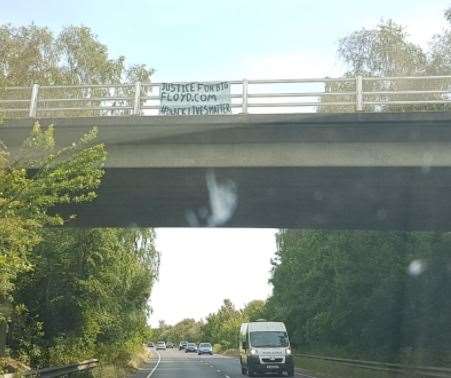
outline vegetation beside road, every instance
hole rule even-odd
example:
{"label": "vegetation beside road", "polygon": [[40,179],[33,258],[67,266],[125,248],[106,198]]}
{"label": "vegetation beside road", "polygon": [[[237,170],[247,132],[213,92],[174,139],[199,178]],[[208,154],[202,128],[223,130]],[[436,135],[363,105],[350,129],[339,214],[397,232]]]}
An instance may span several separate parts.
{"label": "vegetation beside road", "polygon": [[[150,310],[148,302],[158,272],[159,258],[154,246],[154,232],[149,229],[79,229],[54,227],[71,223],[52,210],[56,205],[81,204],[94,200],[103,175],[103,165],[106,155],[104,146],[96,142],[97,132],[95,128],[67,147],[57,147],[53,127],[42,128],[36,123],[18,156],[12,156],[5,145],[0,144],[0,356],[10,356],[0,360],[0,371],[5,370],[12,358],[34,367],[61,365],[95,357],[103,364],[125,366],[150,336],[146,320]],[[36,82],[42,85],[109,84],[133,81],[149,81],[152,70],[143,65],[126,66],[124,57],[113,59],[109,56],[107,47],[100,43],[89,28],[73,26],[64,28],[56,37],[48,28],[33,25],[18,27],[0,24],[0,87],[29,86]]]}
{"label": "vegetation beside road", "polygon": [[251,301],[241,310],[237,309],[229,299],[225,299],[222,306],[214,313],[208,315],[205,322],[192,319],[185,319],[174,325],[167,325],[161,321],[159,327],[153,330],[153,340],[162,340],[171,341],[178,345],[178,341],[185,340],[197,343],[207,341],[213,345],[215,353],[223,352],[229,349],[236,348],[237,332],[242,322],[253,321],[261,318],[264,312],[265,305],[264,301],[258,300]]}

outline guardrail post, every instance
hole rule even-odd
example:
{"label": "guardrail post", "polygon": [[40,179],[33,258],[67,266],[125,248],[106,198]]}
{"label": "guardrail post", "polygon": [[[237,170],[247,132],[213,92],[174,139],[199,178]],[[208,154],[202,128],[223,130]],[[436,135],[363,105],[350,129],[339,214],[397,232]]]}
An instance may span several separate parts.
{"label": "guardrail post", "polygon": [[242,113],[248,113],[248,81],[247,79],[243,79],[242,90]]}
{"label": "guardrail post", "polygon": [[133,110],[133,115],[141,115],[141,82],[137,82],[135,85],[134,99]]}
{"label": "guardrail post", "polygon": [[363,79],[361,75],[357,75],[355,79],[356,93],[355,92],[356,100],[356,111],[361,112],[359,111],[363,111]]}
{"label": "guardrail post", "polygon": [[38,101],[39,85],[37,84],[33,84],[31,96],[29,112],[29,117],[32,118],[36,118],[37,116],[38,105]]}

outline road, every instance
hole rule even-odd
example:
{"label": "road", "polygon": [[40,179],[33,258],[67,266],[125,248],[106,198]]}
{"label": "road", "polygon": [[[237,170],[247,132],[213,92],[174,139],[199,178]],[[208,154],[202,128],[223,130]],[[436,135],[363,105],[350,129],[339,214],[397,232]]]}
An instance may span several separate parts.
{"label": "road", "polygon": [[[239,360],[237,358],[224,356],[216,354],[212,356],[206,355],[199,356],[196,354],[183,352],[176,349],[169,349],[165,351],[158,351],[158,354],[154,352],[154,359],[140,368],[137,372],[129,376],[129,378],[243,378],[241,372]],[[307,372],[296,369],[296,377],[307,378],[316,378],[310,375]]]}

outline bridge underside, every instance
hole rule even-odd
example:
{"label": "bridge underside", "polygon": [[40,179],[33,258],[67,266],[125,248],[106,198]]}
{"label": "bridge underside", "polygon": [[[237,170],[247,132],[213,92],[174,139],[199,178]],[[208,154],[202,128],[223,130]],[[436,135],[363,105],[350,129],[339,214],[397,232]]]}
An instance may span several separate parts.
{"label": "bridge underside", "polygon": [[97,200],[92,203],[63,210],[67,214],[73,212],[78,214],[78,219],[70,223],[74,226],[88,227],[122,226],[182,227],[195,226],[254,227],[314,228],[329,229],[445,230],[451,230],[451,168],[417,168],[413,167],[367,168],[331,168],[263,167],[254,168],[108,168]]}

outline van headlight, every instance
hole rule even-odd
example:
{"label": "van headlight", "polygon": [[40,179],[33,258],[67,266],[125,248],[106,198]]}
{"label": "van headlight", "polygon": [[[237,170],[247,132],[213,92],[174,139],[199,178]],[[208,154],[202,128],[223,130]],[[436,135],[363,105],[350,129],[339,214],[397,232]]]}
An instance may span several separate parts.
{"label": "van headlight", "polygon": [[258,355],[258,351],[257,350],[252,348],[250,351],[251,355],[255,355],[254,356]]}
{"label": "van headlight", "polygon": [[289,348],[287,348],[286,351],[286,355],[291,355],[292,353],[291,349]]}

